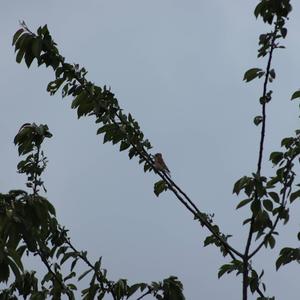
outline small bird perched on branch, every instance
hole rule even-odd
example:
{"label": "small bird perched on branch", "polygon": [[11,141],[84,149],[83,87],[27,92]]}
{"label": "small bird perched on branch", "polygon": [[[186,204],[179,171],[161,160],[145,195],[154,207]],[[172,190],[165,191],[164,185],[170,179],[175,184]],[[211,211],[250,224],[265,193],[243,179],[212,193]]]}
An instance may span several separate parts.
{"label": "small bird perched on branch", "polygon": [[164,161],[162,157],[162,154],[160,153],[156,153],[154,156],[154,167],[159,171],[164,171],[168,173],[170,176],[170,171]]}

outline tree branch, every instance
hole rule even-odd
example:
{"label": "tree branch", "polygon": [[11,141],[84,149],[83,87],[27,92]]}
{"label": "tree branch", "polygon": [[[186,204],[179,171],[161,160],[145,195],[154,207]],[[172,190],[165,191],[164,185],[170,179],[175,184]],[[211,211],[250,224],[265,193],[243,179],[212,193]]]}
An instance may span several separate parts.
{"label": "tree branch", "polygon": [[[272,38],[271,43],[269,55],[266,69],[265,78],[263,86],[262,107],[262,123],[260,139],[259,152],[256,174],[260,176],[261,173],[264,145],[266,126],[266,102],[268,82],[270,74],[272,58],[275,47],[275,41],[277,37],[277,26],[275,22],[275,27]],[[252,214],[248,236],[244,253],[243,260],[243,289],[242,287],[243,293],[243,300],[247,300],[248,280],[248,275],[249,253],[253,235],[253,226],[255,218],[253,212]],[[255,199],[258,199],[257,192],[255,192]]]}
{"label": "tree branch", "polygon": [[63,291],[65,291],[69,299],[74,299],[74,297],[72,291],[70,291],[68,287],[64,284],[63,280],[61,280],[54,271],[52,271],[51,267],[47,260],[41,252],[39,249],[37,252],[42,261],[48,270],[49,274],[50,272],[54,278],[58,283],[61,287]]}
{"label": "tree branch", "polygon": [[[280,219],[280,214],[279,212],[273,224],[273,225],[270,230],[266,235],[264,239],[251,254],[248,255],[249,259],[250,259],[261,249],[265,242],[266,237],[271,236],[274,231]],[[285,207],[286,198],[286,194],[288,186],[288,173],[285,178],[285,182],[283,184],[283,188],[281,201],[280,203],[281,207]],[[288,160],[286,167],[289,169],[291,167],[293,160],[297,157],[295,156]]]}

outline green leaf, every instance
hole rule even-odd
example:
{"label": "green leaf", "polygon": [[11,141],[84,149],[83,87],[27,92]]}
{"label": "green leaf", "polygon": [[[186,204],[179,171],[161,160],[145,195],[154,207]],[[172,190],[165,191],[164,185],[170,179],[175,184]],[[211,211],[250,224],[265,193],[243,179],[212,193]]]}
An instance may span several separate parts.
{"label": "green leaf", "polygon": [[74,272],[72,272],[64,278],[64,281],[66,281],[76,276],[76,273]]}
{"label": "green leaf", "polygon": [[35,57],[38,58],[40,57],[40,55],[42,48],[42,40],[38,38],[37,38],[33,41],[32,48],[32,52]]}
{"label": "green leaf", "polygon": [[16,280],[20,280],[21,276],[20,270],[17,265],[14,261],[8,258],[7,260],[9,265],[9,266],[13,272],[16,278]]}
{"label": "green leaf", "polygon": [[85,276],[93,270],[92,268],[84,272],[78,277],[78,281],[82,280]]}
{"label": "green leaf", "polygon": [[222,277],[225,273],[229,273],[228,274],[234,271],[237,271],[237,274],[241,273],[242,269],[242,262],[241,262],[237,260],[233,260],[230,264],[225,264],[220,267],[218,274],[218,278]]}
{"label": "green leaf", "polygon": [[263,121],[263,117],[261,116],[256,116],[253,121],[256,126],[257,126]]}
{"label": "green leaf", "polygon": [[251,222],[251,218],[247,218],[249,219],[245,219],[243,222],[243,226],[244,225]]}
{"label": "green leaf", "polygon": [[154,192],[157,197],[164,191],[166,191],[168,189],[166,184],[164,180],[161,180],[157,182],[154,185]]}
{"label": "green leaf", "polygon": [[261,1],[256,7],[254,11],[254,14],[256,18],[260,15],[262,10],[263,2]]}
{"label": "green leaf", "polygon": [[257,68],[253,68],[251,69],[250,69],[245,72],[243,80],[247,81],[245,82],[249,82],[251,81],[257,77],[259,77],[259,78],[263,76],[265,72],[263,71],[261,70],[263,69]]}
{"label": "green leaf", "polygon": [[60,67],[56,69],[55,74],[56,78],[59,78],[62,73],[64,72],[64,68],[62,67]]}
{"label": "green leaf", "polygon": [[87,99],[85,99],[87,100],[79,104],[78,108],[77,109],[77,113],[78,119],[82,116],[89,114],[93,109],[93,103]]}
{"label": "green leaf", "polygon": [[252,201],[252,199],[246,199],[242,200],[237,206],[236,209],[238,209],[246,205]]}
{"label": "green leaf", "polygon": [[212,235],[207,237],[206,238],[204,241],[204,247],[205,247],[211,244],[217,244],[218,240],[216,240],[215,236]]}
{"label": "green leaf", "polygon": [[299,190],[295,192],[293,192],[290,196],[290,203],[291,203],[296,200],[296,199],[300,197],[300,190]]}
{"label": "green leaf", "polygon": [[135,155],[136,157],[137,153],[137,152],[135,148],[133,146],[129,151],[128,155],[131,160]]}
{"label": "green leaf", "polygon": [[285,38],[287,34],[287,32],[288,32],[286,28],[282,27],[284,28],[280,28],[281,34],[283,38]]}
{"label": "green leaf", "polygon": [[144,172],[151,171],[153,170],[152,165],[153,164],[150,164],[146,162],[145,161],[144,168]]}
{"label": "green leaf", "polygon": [[251,210],[255,216],[256,215],[258,215],[256,214],[260,211],[261,207],[261,204],[259,200],[257,199],[253,201],[251,205]]}
{"label": "green leaf", "polygon": [[25,53],[25,50],[24,49],[20,49],[17,54],[16,58],[16,62],[18,63],[22,63],[21,62]]}
{"label": "green leaf", "polygon": [[23,271],[23,265],[21,259],[21,258],[18,252],[13,249],[8,249],[8,253],[11,258],[12,258],[14,262],[17,266],[19,269]]}
{"label": "green leaf", "polygon": [[244,176],[241,178],[234,184],[233,193],[236,193],[238,195],[243,188],[248,184],[251,179],[249,177],[245,176]]}
{"label": "green leaf", "polygon": [[292,248],[286,247],[281,250],[280,253],[279,257],[276,262],[276,270],[277,270],[283,265],[285,265],[293,261],[299,261],[300,259],[300,249],[298,248]]}
{"label": "green leaf", "polygon": [[275,242],[276,242],[273,236],[271,235],[269,235],[267,239],[268,244],[269,244],[271,249],[273,249],[275,246]]}
{"label": "green leaf", "polygon": [[76,265],[78,261],[76,258],[72,263],[71,266],[70,270],[73,271],[73,270]]}
{"label": "green leaf", "polygon": [[32,51],[27,51],[25,54],[25,62],[28,68],[29,68],[34,58],[34,57],[31,52]]}
{"label": "green leaf", "polygon": [[53,276],[54,275],[50,272],[49,272],[47,273],[46,273],[41,282],[43,285],[46,281],[47,282],[51,280],[52,280]]}
{"label": "green leaf", "polygon": [[9,277],[10,272],[9,267],[6,261],[1,261],[0,264],[0,282],[7,282],[7,281]]}
{"label": "green leaf", "polygon": [[13,38],[12,45],[14,45],[20,36],[24,31],[24,29],[23,28],[19,29],[14,35]]}
{"label": "green leaf", "polygon": [[230,265],[225,265],[221,266],[221,267],[218,273],[218,278],[220,278],[227,272],[232,271],[232,266]]}
{"label": "green leaf", "polygon": [[39,27],[37,33],[39,34],[37,35],[42,35],[46,36],[50,33],[49,32],[47,25],[42,26],[44,27]]}
{"label": "green leaf", "polygon": [[43,200],[46,205],[47,209],[51,215],[52,214],[54,217],[56,214],[55,208],[47,199],[43,199]]}
{"label": "green leaf", "polygon": [[273,210],[273,204],[271,200],[267,199],[263,201],[263,206],[264,206],[266,210],[271,211]]}
{"label": "green leaf", "polygon": [[137,290],[143,288],[145,284],[143,283],[137,283],[139,284],[135,284],[130,287],[128,292],[127,294],[127,298],[128,298],[134,294]]}
{"label": "green leaf", "polygon": [[[69,283],[68,285],[67,283],[67,287],[71,290],[77,290],[77,286],[75,284]],[[69,299],[71,300],[75,300],[75,298],[72,292],[72,298]],[[97,299],[102,299],[100,297]],[[43,300],[45,299],[40,299]]]}
{"label": "green leaf", "polygon": [[60,247],[59,248],[56,254],[56,258],[59,258],[60,255],[65,253],[68,248],[67,246],[62,247],[64,246]]}
{"label": "green leaf", "polygon": [[69,85],[67,82],[67,85],[66,83],[62,89],[62,95],[63,99],[68,93]]}
{"label": "green leaf", "polygon": [[276,262],[276,268],[277,272],[278,270],[281,266],[282,264],[283,266],[284,260],[285,260],[283,256],[279,256],[279,257]]}
{"label": "green leaf", "polygon": [[21,35],[17,40],[15,44],[15,52],[17,49],[21,49],[25,51],[28,43],[31,38],[32,38],[30,34],[26,33],[25,33]]}
{"label": "green leaf", "polygon": [[61,260],[60,264],[62,265],[62,264],[70,258],[72,257],[76,257],[76,252],[68,252],[67,254],[66,252]]}
{"label": "green leaf", "polygon": [[282,148],[284,146],[285,148],[289,148],[293,143],[295,140],[293,137],[289,137],[282,139],[281,144]]}
{"label": "green leaf", "polygon": [[277,203],[281,202],[280,201],[279,195],[275,192],[269,192],[268,195]]}
{"label": "green leaf", "polygon": [[274,165],[277,165],[283,158],[283,153],[281,152],[272,152],[270,155],[270,159]]}
{"label": "green leaf", "polygon": [[82,102],[82,101],[86,101],[84,100],[88,97],[85,91],[83,91],[72,101],[71,108],[73,109],[77,108]]}
{"label": "green leaf", "polygon": [[276,183],[278,183],[280,180],[281,179],[277,176],[273,177],[271,177],[271,179],[267,182],[266,187],[267,189],[272,188],[274,188]]}
{"label": "green leaf", "polygon": [[251,276],[249,277],[250,285],[250,289],[253,294],[257,289],[259,285],[258,275],[256,271],[252,270],[251,272]]}
{"label": "green leaf", "polygon": [[[99,288],[99,285],[94,283],[93,282],[90,286],[90,289],[89,287],[88,292],[87,299],[95,299],[96,294]],[[118,298],[116,299],[120,299],[122,298]]]}
{"label": "green leaf", "polygon": [[130,143],[129,143],[126,141],[122,141],[120,145],[120,151],[122,151],[128,149],[130,147]]}
{"label": "green leaf", "polygon": [[109,127],[109,125],[104,125],[98,129],[96,134],[98,135],[99,134],[103,133],[107,131]]}
{"label": "green leaf", "polygon": [[276,78],[276,74],[274,69],[271,69],[269,75],[270,73],[271,78],[274,79]]}
{"label": "green leaf", "polygon": [[295,92],[294,92],[291,98],[291,100],[293,100],[297,98],[300,98],[300,90],[299,90]]}

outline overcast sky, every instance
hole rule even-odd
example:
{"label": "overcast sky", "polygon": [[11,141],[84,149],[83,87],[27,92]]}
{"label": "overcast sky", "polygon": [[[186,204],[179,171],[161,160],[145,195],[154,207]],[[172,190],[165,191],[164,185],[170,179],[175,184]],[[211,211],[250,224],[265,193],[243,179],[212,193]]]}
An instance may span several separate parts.
{"label": "overcast sky", "polygon": [[[110,86],[126,112],[131,112],[154,147],[153,152],[162,152],[175,180],[205,212],[215,213],[215,222],[221,226],[223,232],[233,234],[232,244],[243,251],[246,229],[240,225],[247,215],[247,209],[235,210],[238,200],[232,193],[233,183],[242,176],[255,171],[258,152],[259,130],[251,120],[261,112],[258,100],[262,91],[262,81],[245,84],[242,80],[245,70],[252,67],[265,67],[266,61],[256,59],[258,35],[270,29],[254,18],[253,11],[257,1],[136,0],[36,1],[31,0],[23,1],[9,0],[0,3],[1,77],[0,143],[1,166],[0,184],[2,192],[24,186],[25,178],[16,173],[17,150],[13,143],[13,138],[22,124],[28,122],[47,124],[54,136],[43,145],[50,162],[44,177],[48,191],[47,198],[56,206],[59,222],[69,228],[72,241],[79,249],[87,250],[92,261],[103,255],[103,266],[108,269],[111,279],[128,278],[130,282],[161,280],[171,275],[178,276],[184,285],[186,299],[241,299],[241,278],[231,275],[217,280],[218,267],[226,262],[214,247],[203,248],[203,241],[208,233],[198,225],[171,193],[164,193],[158,199],[153,192],[153,183],[158,180],[156,174],[144,174],[136,160],[129,160],[126,152],[118,153],[118,147],[102,143],[103,136],[95,136],[97,128],[92,119],[77,119],[76,112],[70,109],[71,98],[62,100],[60,94],[50,97],[46,91],[46,85],[55,77],[51,69],[37,68],[35,61],[29,71],[24,63],[17,65],[11,42],[19,20],[24,20],[32,31],[46,23],[62,55],[71,63],[78,63],[89,71],[88,78],[97,84]],[[273,85],[274,97],[268,108],[266,151],[278,150],[282,138],[293,134],[294,129],[299,128],[298,103],[289,101],[291,94],[300,87],[300,59],[299,52],[300,4],[292,0],[294,9],[288,24],[287,49],[275,52],[274,61],[277,77]],[[299,294],[299,265],[292,264],[275,272],[274,263],[282,245],[297,246],[296,234],[299,229],[299,209],[296,204],[292,222],[283,228],[275,251],[263,250],[253,263],[259,273],[264,268],[268,294],[279,299],[295,299]],[[263,172],[267,175],[272,174],[272,169],[265,153]]]}

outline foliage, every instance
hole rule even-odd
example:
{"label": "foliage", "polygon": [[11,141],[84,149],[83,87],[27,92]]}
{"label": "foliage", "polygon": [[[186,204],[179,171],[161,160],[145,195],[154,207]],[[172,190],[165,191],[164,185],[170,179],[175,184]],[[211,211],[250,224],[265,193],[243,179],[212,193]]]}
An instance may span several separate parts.
{"label": "foliage", "polygon": [[[86,79],[87,71],[76,64],[69,64],[60,53],[46,25],[38,28],[37,33],[31,32],[24,22],[13,38],[17,62],[24,60],[28,68],[36,59],[38,66],[52,67],[56,78],[48,84],[47,91],[52,95],[61,89],[62,97],[70,96],[72,100],[71,108],[76,109],[78,118],[86,116],[93,116],[98,127],[97,134],[103,134],[103,143],[109,142],[119,146],[120,151],[127,151],[130,159],[137,157],[145,172],[154,171],[161,179],[154,184],[154,193],[158,196],[165,191],[171,191],[200,225],[210,232],[204,241],[204,246],[213,245],[218,247],[224,257],[230,260],[219,268],[218,277],[234,272],[238,276],[242,275],[243,300],[248,299],[248,291],[257,294],[259,300],[276,298],[265,296],[266,286],[263,282],[264,271],[257,272],[252,266],[253,257],[264,247],[272,249],[276,247],[277,227],[279,222],[285,224],[289,221],[291,205],[300,200],[300,184],[296,182],[295,164],[300,162],[300,129],[297,129],[294,136],[282,138],[280,150],[270,153],[269,159],[273,165],[274,173],[270,176],[262,175],[262,170],[266,129],[266,106],[272,99],[273,91],[268,87],[276,78],[276,73],[272,65],[274,51],[285,47],[280,43],[287,35],[286,21],[292,8],[289,0],[260,0],[254,11],[255,16],[272,27],[271,31],[260,35],[259,39],[258,58],[267,58],[266,68],[250,68],[244,75],[244,80],[248,82],[258,79],[262,80],[263,91],[258,100],[262,114],[254,117],[254,124],[260,127],[259,152],[256,171],[237,180],[233,188],[233,193],[242,198],[237,205],[237,209],[248,208],[249,216],[242,222],[249,227],[243,252],[230,245],[229,239],[232,235],[222,233],[218,225],[213,222],[214,215],[201,211],[184,191],[163,171],[156,169],[153,155],[149,152],[152,147],[150,141],[145,138],[138,123],[131,114],[125,114],[111,90],[105,86],[101,88]],[[115,299],[127,299],[139,293],[138,300],[150,294],[157,299],[171,300],[184,299],[182,284],[174,275],[160,282],[129,284],[126,278],[114,282],[107,278],[107,270],[103,268],[101,258],[94,263],[90,262],[86,251],[78,251],[71,242],[67,230],[58,224],[54,208],[48,200],[40,195],[40,187],[46,192],[41,176],[47,165],[47,159],[41,149],[44,139],[52,137],[47,126],[26,123],[20,129],[14,140],[21,156],[28,155],[18,163],[18,171],[27,175],[27,187],[32,191],[12,190],[5,194],[0,194],[0,282],[13,282],[0,292],[0,299],[16,299],[20,296],[32,299],[45,299],[49,297],[60,300],[63,294],[70,299],[74,299],[77,286],[73,281],[89,279],[89,286],[81,291],[82,299],[103,299],[108,293]],[[25,254],[37,256],[48,270],[42,279],[38,279],[34,271],[24,270],[23,259]],[[276,262],[276,269],[293,261],[300,262],[299,248],[283,247]],[[77,275],[77,265],[80,261],[88,268],[82,273]],[[291,95],[291,101],[300,97],[300,90]],[[68,274],[64,275],[64,265],[68,266]]]}
{"label": "foliage", "polygon": [[[47,160],[42,151],[41,146],[44,139],[53,137],[46,125],[39,125],[26,123],[20,129],[14,140],[20,155],[28,156],[18,164],[18,171],[27,175],[28,179],[27,186],[32,190],[31,194],[22,190],[12,190],[7,194],[0,194],[0,282],[7,282],[13,273],[14,281],[8,288],[1,290],[0,299],[16,299],[20,296],[32,299],[45,299],[49,296],[53,299],[61,299],[62,295],[66,295],[70,299],[75,299],[74,293],[77,289],[74,279],[83,280],[86,276],[90,276],[89,288],[82,290],[82,299],[103,299],[106,294],[111,294],[114,299],[127,299],[136,293],[146,290],[146,294],[151,294],[158,299],[184,299],[182,292],[183,286],[173,275],[162,282],[140,283],[130,286],[124,278],[114,282],[108,279],[106,270],[102,268],[101,258],[94,263],[90,262],[85,251],[78,251],[71,243],[66,230],[59,225],[55,213],[55,209],[47,199],[39,195],[39,187],[45,187],[41,177],[46,166]],[[24,271],[22,260],[25,254],[39,257],[42,263],[46,266],[48,271],[41,280],[37,278],[34,271]],[[76,266],[79,261],[84,262],[88,269],[82,273],[77,275]],[[69,272],[66,276],[62,274],[63,266],[69,262]]]}

